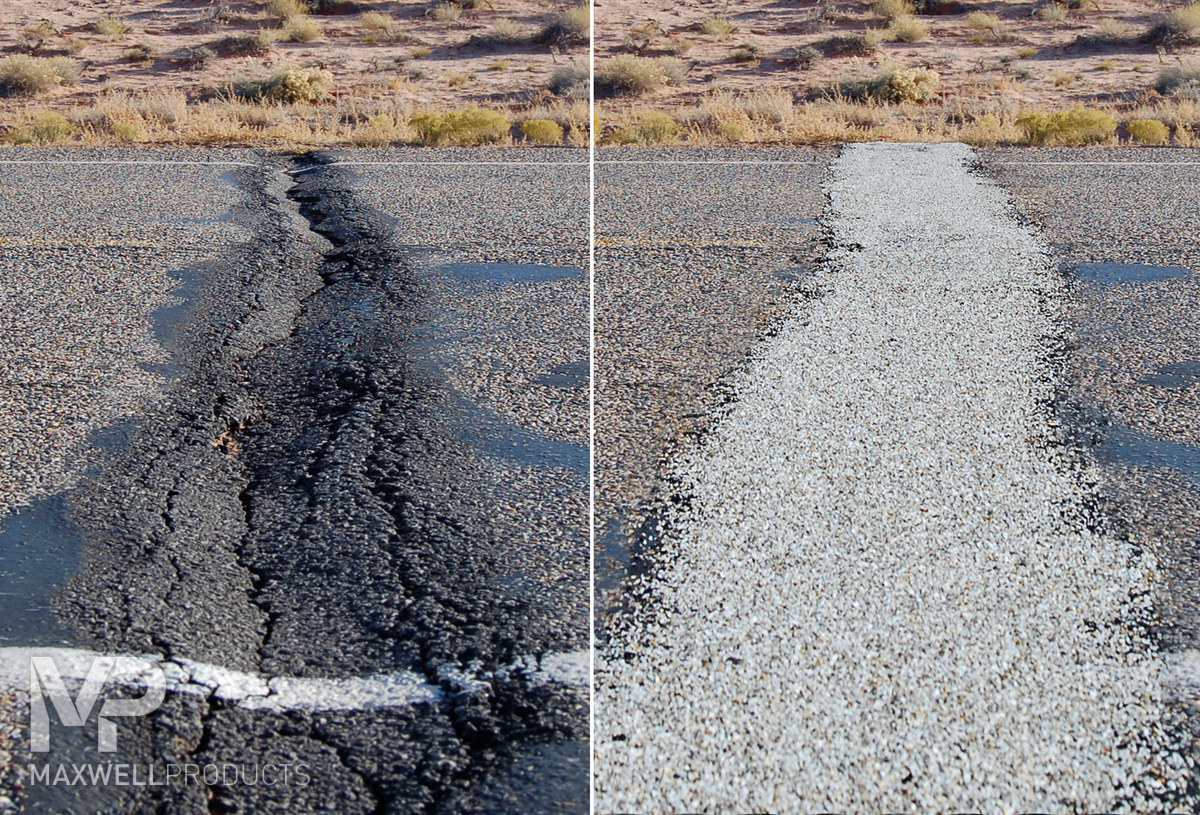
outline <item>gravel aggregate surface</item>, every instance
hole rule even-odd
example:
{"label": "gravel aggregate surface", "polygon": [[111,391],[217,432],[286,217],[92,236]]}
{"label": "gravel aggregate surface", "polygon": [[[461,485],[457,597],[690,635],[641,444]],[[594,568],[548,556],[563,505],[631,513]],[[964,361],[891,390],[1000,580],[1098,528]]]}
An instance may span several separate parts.
{"label": "gravel aggregate surface", "polygon": [[747,363],[749,353],[789,305],[802,296],[808,271],[820,250],[816,220],[825,204],[821,183],[833,151],[813,149],[611,149],[598,150],[596,173],[596,468],[598,608],[601,613],[616,602],[616,588],[629,563],[631,543],[671,487],[664,485],[661,461],[671,447],[708,426],[708,416],[721,399],[722,385]]}
{"label": "gravel aggregate surface", "polygon": [[[1088,450],[1098,472],[1096,488],[1117,528],[1135,544],[1154,552],[1160,565],[1154,587],[1155,635],[1170,658],[1182,667],[1174,699],[1188,715],[1193,757],[1200,759],[1200,675],[1189,666],[1200,645],[1200,427],[1200,323],[1194,317],[1200,310],[1200,150],[1145,149],[991,150],[981,152],[983,164],[1013,195],[1020,211],[1043,228],[1070,286],[1069,345],[1059,398],[1081,444]],[[1098,279],[1088,271],[1095,264],[1119,264],[1117,272]]]}
{"label": "gravel aggregate surface", "polygon": [[704,440],[678,454],[671,467],[683,486],[650,573],[635,585],[633,610],[616,618],[609,643],[597,657],[595,743],[597,807],[600,812],[858,811],[1001,812],[1193,811],[1196,802],[1180,798],[1190,772],[1169,731],[1164,687],[1169,670],[1144,633],[1155,558],[1089,521],[1090,475],[1058,438],[1052,363],[1065,289],[1042,239],[1015,221],[1000,188],[966,169],[976,155],[965,146],[858,145],[845,148],[828,185],[833,248],[816,273],[816,297],[793,313],[736,383],[733,400]]}

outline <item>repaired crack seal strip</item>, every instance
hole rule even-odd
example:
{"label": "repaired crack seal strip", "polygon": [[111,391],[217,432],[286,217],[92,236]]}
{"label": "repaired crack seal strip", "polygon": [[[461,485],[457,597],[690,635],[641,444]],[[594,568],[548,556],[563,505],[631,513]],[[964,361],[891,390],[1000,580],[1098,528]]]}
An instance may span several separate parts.
{"label": "repaired crack seal strip", "polygon": [[968,171],[974,153],[962,145],[856,145],[845,149],[829,182],[831,251],[816,273],[824,293],[791,318],[750,367],[713,432],[673,464],[687,498],[673,509],[653,573],[636,585],[637,608],[617,619],[609,647],[598,655],[596,693],[597,808],[603,811],[969,811],[1008,812],[1189,811],[1186,763],[1166,731],[1168,666],[1144,635],[1154,563],[1127,543],[1087,528],[1088,497],[1073,454],[1056,444],[1048,354],[1056,342],[1055,305],[1066,295],[1043,241],[1013,219],[1000,189]]}
{"label": "repaired crack seal strip", "polygon": [[0,647],[0,687],[25,687],[30,680],[31,660],[35,657],[50,658],[64,680],[84,682],[96,660],[105,657],[115,660],[107,684],[131,687],[145,687],[149,671],[156,667],[163,672],[167,692],[212,697],[245,709],[279,712],[294,710],[324,711],[381,709],[445,701],[449,696],[486,690],[491,679],[518,675],[534,685],[552,683],[586,691],[588,656],[586,652],[523,657],[502,669],[488,674],[475,667],[444,666],[439,671],[440,684],[431,683],[421,674],[409,670],[364,677],[338,678],[271,677],[255,672],[239,671],[197,661],[153,655],[113,655],[84,649]]}

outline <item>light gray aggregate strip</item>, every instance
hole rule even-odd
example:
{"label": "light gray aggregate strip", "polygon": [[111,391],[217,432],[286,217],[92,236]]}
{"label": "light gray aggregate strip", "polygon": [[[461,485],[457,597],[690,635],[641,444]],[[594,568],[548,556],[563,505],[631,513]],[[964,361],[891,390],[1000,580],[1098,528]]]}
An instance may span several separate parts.
{"label": "light gray aggregate strip", "polygon": [[[1174,702],[1188,715],[1193,757],[1200,757],[1200,673],[1196,669],[1200,640],[1200,377],[1200,321],[1200,192],[1195,168],[1200,149],[1000,149],[981,152],[982,163],[1012,193],[1021,212],[1041,225],[1068,277],[1071,289],[1069,320],[1071,344],[1059,397],[1073,430],[1097,464],[1097,494],[1130,541],[1155,553],[1159,566],[1154,585],[1154,633],[1175,668]],[[1088,281],[1073,273],[1080,264],[1133,264],[1186,271],[1157,279]]]}
{"label": "light gray aggregate strip", "polygon": [[845,148],[829,185],[833,247],[817,278],[825,294],[790,319],[739,381],[733,401],[706,439],[673,462],[686,498],[668,517],[670,534],[597,662],[595,725],[597,812],[957,812],[1194,811],[1194,801],[1171,802],[1188,772],[1162,725],[1164,665],[1142,633],[1153,557],[1085,526],[1086,482],[1057,440],[1045,407],[1054,393],[1044,356],[1052,347],[1062,284],[1040,239],[1011,218],[1000,189],[965,170],[973,155],[965,146],[865,145]]}
{"label": "light gray aggregate strip", "polygon": [[664,482],[663,459],[671,447],[704,429],[730,378],[747,363],[749,352],[806,291],[808,271],[821,249],[817,221],[825,201],[820,182],[835,152],[825,149],[603,149],[598,151],[596,231],[596,393],[597,607],[601,616],[618,602],[617,588],[631,560],[631,543],[672,487]]}

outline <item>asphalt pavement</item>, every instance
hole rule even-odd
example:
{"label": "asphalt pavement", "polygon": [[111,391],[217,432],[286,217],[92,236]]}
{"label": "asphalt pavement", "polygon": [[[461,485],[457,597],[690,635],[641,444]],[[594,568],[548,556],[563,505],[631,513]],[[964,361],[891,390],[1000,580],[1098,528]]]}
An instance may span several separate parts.
{"label": "asphalt pavement", "polygon": [[[147,656],[176,680],[157,713],[122,724],[119,755],[133,765],[303,766],[306,783],[250,783],[241,778],[149,787],[45,785],[25,776],[21,798],[31,811],[318,812],[584,811],[587,806],[587,583],[586,324],[586,169],[578,151],[337,153],[285,159],[244,150],[227,154],[237,164],[102,164],[109,151],[73,151],[49,181],[30,168],[10,186],[31,234],[61,221],[77,243],[92,241],[93,222],[42,204],[43,190],[84,178],[61,196],[125,231],[110,242],[112,285],[95,296],[135,325],[127,342],[158,366],[125,403],[100,409],[66,456],[75,468],[52,486],[32,484],[30,522],[4,525],[15,558],[47,537],[68,554],[41,587],[42,628],[13,623],[5,633],[6,660],[23,658],[36,645],[69,665],[97,650]],[[142,300],[130,303],[121,292],[146,266],[119,249],[134,239],[168,246]],[[91,759],[95,745],[70,728],[59,728],[48,762]],[[213,152],[118,155],[129,161],[202,161]],[[114,362],[83,347],[77,355],[87,370],[132,363],[124,353]],[[27,310],[28,287],[5,288],[13,316]],[[176,257],[202,229],[196,258],[181,275]],[[52,319],[31,337],[55,348],[59,325]],[[29,237],[18,233],[0,249],[22,260]],[[65,279],[59,299],[67,309],[79,283]],[[80,251],[69,242],[57,250],[69,266]],[[174,294],[183,296],[175,311],[153,311]],[[76,411],[86,398],[72,393],[63,410]],[[13,366],[31,381],[39,368]]]}

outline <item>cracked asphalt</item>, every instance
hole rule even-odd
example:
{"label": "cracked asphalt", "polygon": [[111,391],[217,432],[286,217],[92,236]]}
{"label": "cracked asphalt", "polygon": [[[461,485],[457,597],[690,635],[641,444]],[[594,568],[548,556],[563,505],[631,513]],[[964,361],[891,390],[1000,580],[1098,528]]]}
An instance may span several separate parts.
{"label": "cracked asphalt", "polygon": [[[2,644],[76,646],[202,662],[253,676],[337,681],[409,671],[441,691],[437,700],[361,709],[246,709],[213,694],[171,693],[157,714],[121,725],[121,755],[132,762],[304,766],[309,783],[67,788],[25,785],[21,798],[31,812],[567,812],[587,810],[587,688],[577,681],[545,681],[512,665],[586,660],[588,633],[586,393],[586,153],[532,150],[518,165],[444,163],[495,156],[487,151],[372,152],[366,166],[351,152],[284,159],[244,150],[227,153],[234,166],[88,167],[111,150],[52,155],[71,162],[10,183],[22,227],[40,237],[60,223],[80,244],[91,239],[86,210],[123,231],[111,241],[112,285],[94,295],[133,324],[124,341],[157,367],[130,371],[128,350],[104,358],[85,341],[76,357],[130,383],[124,402],[93,406],[102,385],[61,398],[67,412],[94,409],[95,418],[73,440],[57,481],[24,488],[33,505],[10,524],[9,551],[42,534],[65,553],[42,577],[53,608],[44,627],[12,623]],[[0,256],[39,270],[79,263],[80,248],[69,243],[58,258],[25,260],[35,241],[10,226]],[[125,244],[162,240],[162,270],[140,302],[121,298],[144,265]],[[48,761],[83,760],[95,747],[80,734],[63,728]],[[169,303],[190,233],[223,229],[196,237],[180,305],[154,317],[151,306]],[[43,188],[73,185],[74,173],[90,183],[67,208],[43,207]],[[24,318],[30,287],[5,287],[13,319]],[[33,381],[38,373],[19,341],[13,370]],[[172,199],[195,196],[212,210],[196,215]],[[61,327],[48,320],[34,336],[53,346]],[[211,151],[179,151],[168,158],[212,160]],[[69,303],[80,283],[65,278],[60,299]],[[100,335],[113,320],[99,317],[90,330]]]}

